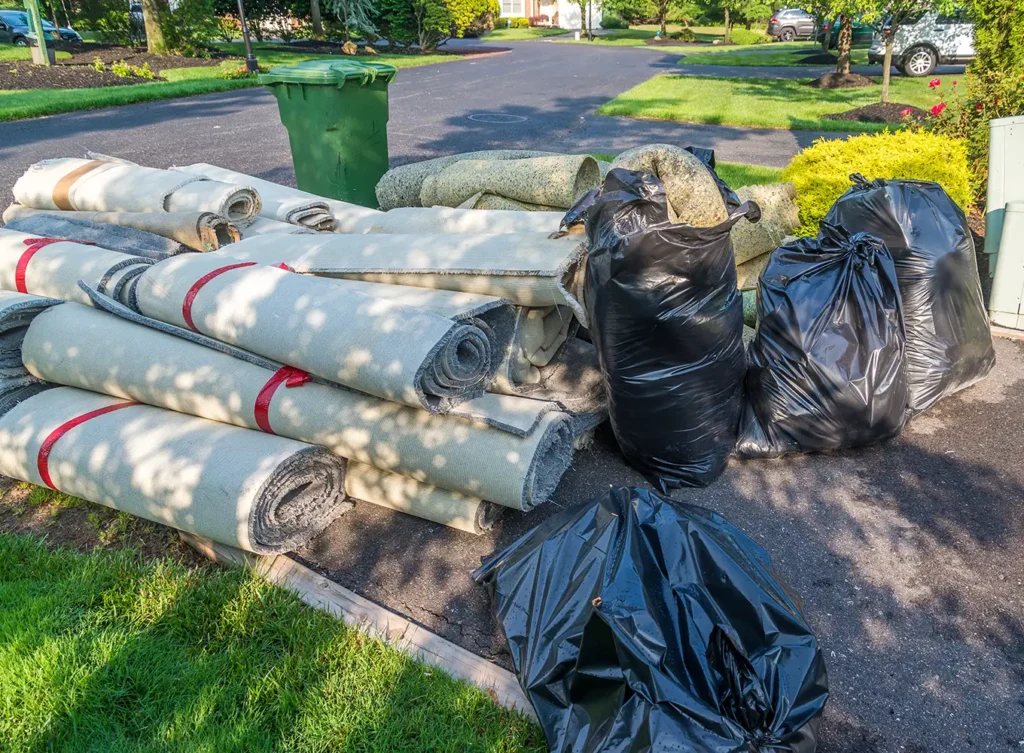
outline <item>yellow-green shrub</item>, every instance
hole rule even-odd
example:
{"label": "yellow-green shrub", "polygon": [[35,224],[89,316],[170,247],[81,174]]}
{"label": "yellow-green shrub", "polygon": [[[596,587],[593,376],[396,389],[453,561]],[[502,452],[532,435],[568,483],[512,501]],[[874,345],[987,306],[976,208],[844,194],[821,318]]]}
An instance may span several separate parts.
{"label": "yellow-green shrub", "polygon": [[870,180],[878,178],[927,180],[938,182],[958,205],[966,209],[971,201],[972,191],[965,143],[961,140],[922,131],[901,130],[852,137],[847,140],[820,139],[797,155],[782,173],[781,181],[793,181],[796,187],[801,223],[798,235],[813,235],[831,206],[850,186],[849,175],[858,172]]}

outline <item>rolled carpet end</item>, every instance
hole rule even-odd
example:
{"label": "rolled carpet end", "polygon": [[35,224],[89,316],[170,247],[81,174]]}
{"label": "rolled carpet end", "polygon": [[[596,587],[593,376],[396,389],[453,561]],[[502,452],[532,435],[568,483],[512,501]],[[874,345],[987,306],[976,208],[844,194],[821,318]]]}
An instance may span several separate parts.
{"label": "rolled carpet end", "polygon": [[324,448],[69,387],[52,387],[13,406],[0,419],[0,474],[59,491],[254,553],[273,554],[295,549],[320,532],[352,506],[345,496],[345,462]]}

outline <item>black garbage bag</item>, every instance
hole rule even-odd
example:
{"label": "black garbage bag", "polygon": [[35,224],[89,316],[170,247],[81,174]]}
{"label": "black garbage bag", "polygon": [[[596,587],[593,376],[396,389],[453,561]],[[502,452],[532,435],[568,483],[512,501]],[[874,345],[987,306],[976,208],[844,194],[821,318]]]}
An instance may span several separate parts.
{"label": "black garbage bag", "polygon": [[837,200],[825,218],[828,222],[881,238],[893,256],[901,292],[907,339],[907,354],[911,412],[922,412],[942,398],[977,382],[987,375],[996,362],[972,237],[964,213],[938,183],[906,180],[868,182],[862,175],[852,175],[853,187]]}
{"label": "black garbage bag", "polygon": [[800,239],[775,250],[758,283],[757,332],[748,350],[745,402],[736,452],[741,457],[777,457],[790,452],[821,451],[860,446],[897,436],[907,420],[909,391],[905,355],[905,337],[897,279],[892,257],[880,240],[864,233],[852,233],[823,222],[817,239]]}
{"label": "black garbage bag", "polygon": [[557,514],[485,563],[472,577],[488,589],[494,611],[506,637],[519,681],[533,704],[552,753],[626,753],[654,751],[684,751],[696,753],[811,753],[816,750],[819,718],[829,695],[824,657],[794,595],[777,579],[767,553],[727,520],[699,507],[673,502],[644,489],[613,489],[585,505]]}
{"label": "black garbage bag", "polygon": [[606,178],[603,190],[586,211],[586,227],[590,246],[584,294],[591,337],[597,349],[606,384],[612,428],[625,457],[663,491],[680,486],[705,486],[721,475],[735,442],[742,401],[742,381],[745,368],[742,301],[738,288],[729,229],[743,217],[756,221],[760,214],[756,204],[734,205],[727,221],[708,229],[669,223],[663,184],[651,175],[614,168]]}

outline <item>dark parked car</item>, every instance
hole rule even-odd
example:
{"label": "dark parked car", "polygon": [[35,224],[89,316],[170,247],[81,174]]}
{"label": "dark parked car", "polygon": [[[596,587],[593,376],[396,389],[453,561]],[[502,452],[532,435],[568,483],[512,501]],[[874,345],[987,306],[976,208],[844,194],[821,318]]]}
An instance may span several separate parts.
{"label": "dark parked car", "polygon": [[[874,33],[874,26],[855,19],[852,25],[852,47],[865,47],[871,45]],[[838,37],[840,28],[839,19],[831,21],[827,21],[823,24],[822,29],[816,36],[816,41],[821,42],[824,34],[829,36],[828,49],[838,48]]]}
{"label": "dark parked car", "polygon": [[814,16],[802,9],[795,8],[781,9],[773,15],[769,22],[766,34],[776,40],[783,41],[791,41],[799,39],[810,39],[815,36],[816,28],[816,22]]}
{"label": "dark parked car", "polygon": [[[29,40],[33,37],[30,20],[26,12],[14,10],[1,10],[0,15],[0,43],[13,44],[17,46],[29,46]],[[59,28],[43,18],[42,22],[44,37],[49,41],[82,42],[82,37],[72,29],[64,28]]]}

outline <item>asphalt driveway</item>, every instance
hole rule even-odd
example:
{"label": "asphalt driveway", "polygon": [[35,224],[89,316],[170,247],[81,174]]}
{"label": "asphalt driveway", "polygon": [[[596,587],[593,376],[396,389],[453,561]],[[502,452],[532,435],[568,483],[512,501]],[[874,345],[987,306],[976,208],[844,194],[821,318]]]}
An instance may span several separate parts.
{"label": "asphalt driveway", "polygon": [[[660,72],[678,69],[679,52],[529,42],[507,45],[508,53],[444,64],[401,70],[390,92],[389,148],[393,164],[456,152],[490,148],[520,148],[607,152],[658,141],[715,148],[721,160],[781,166],[821,133],[651,122],[592,115],[598,106]],[[251,89],[0,124],[0,185],[6,191],[31,163],[53,156],[78,156],[87,150],[114,155],[159,167],[205,161],[294,186],[287,134],[280,122],[275,98],[264,89]]]}

